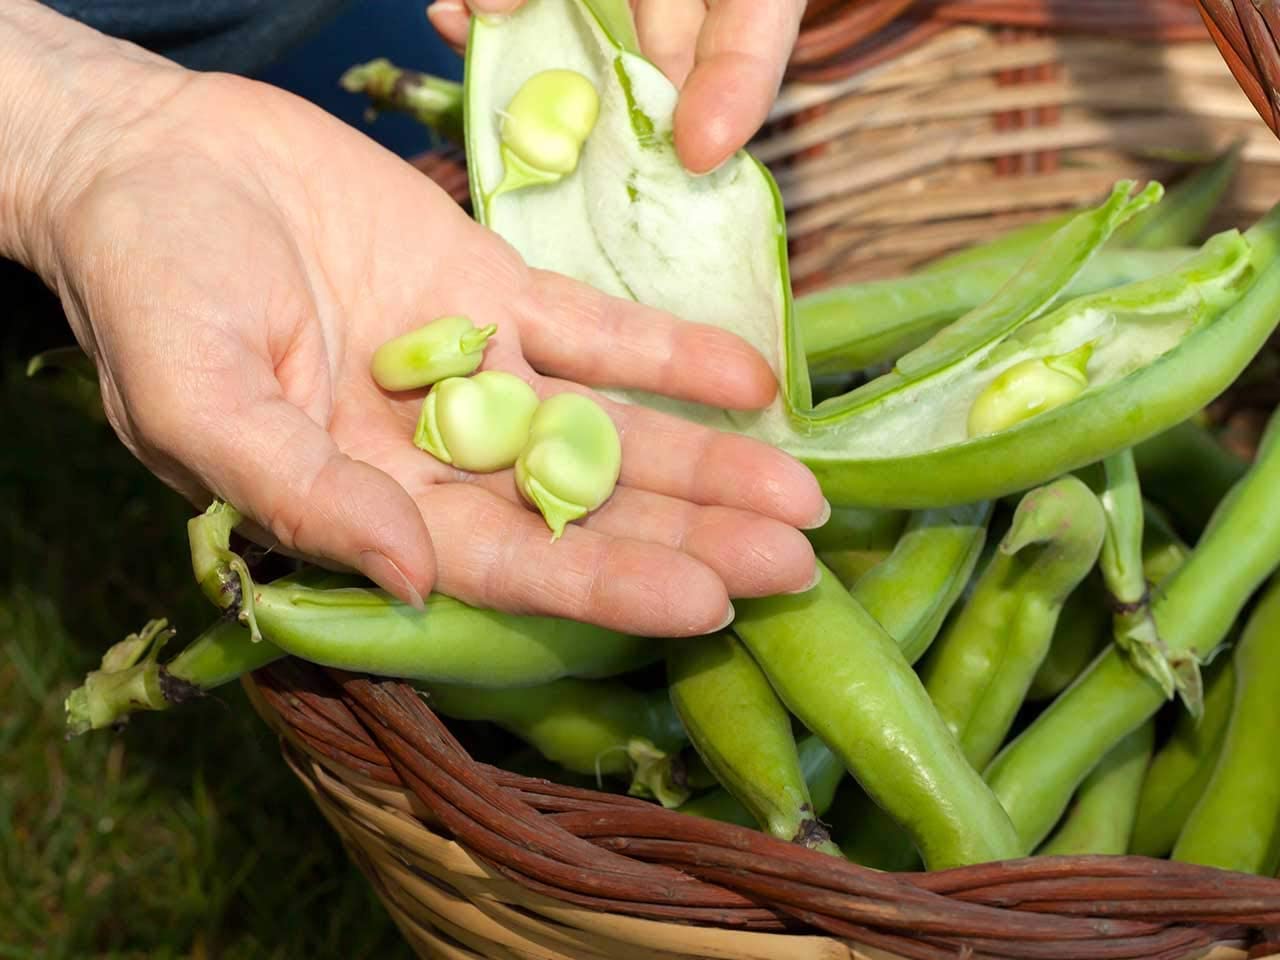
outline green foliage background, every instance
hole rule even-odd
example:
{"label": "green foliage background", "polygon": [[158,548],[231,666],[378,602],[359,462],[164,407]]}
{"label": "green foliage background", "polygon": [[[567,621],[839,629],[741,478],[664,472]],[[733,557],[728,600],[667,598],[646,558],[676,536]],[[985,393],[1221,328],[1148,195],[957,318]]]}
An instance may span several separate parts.
{"label": "green foliage background", "polygon": [[73,342],[54,300],[28,276],[0,260],[0,288],[8,315],[0,335],[0,699],[0,957],[51,960],[98,958],[407,958],[411,956],[369,887],[280,757],[276,744],[236,685],[176,712],[138,716],[122,733],[102,732],[67,742],[63,733],[62,702],[110,645],[155,616],[167,616],[180,631],[174,646],[195,636],[214,616],[191,576],[184,535],[191,508],[136,462],[106,424],[86,413],[86,393],[57,378],[25,377],[25,360],[40,349]]}

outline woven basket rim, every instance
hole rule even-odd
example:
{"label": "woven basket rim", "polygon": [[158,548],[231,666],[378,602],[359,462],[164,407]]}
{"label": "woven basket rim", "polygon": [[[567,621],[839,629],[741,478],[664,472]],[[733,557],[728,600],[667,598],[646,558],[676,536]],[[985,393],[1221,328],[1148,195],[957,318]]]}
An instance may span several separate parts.
{"label": "woven basket rim", "polygon": [[[570,788],[501,771],[472,760],[411,686],[395,680],[355,676],[285,659],[244,681],[254,704],[290,750],[357,792],[373,783],[415,799],[432,819],[427,823],[393,793],[380,795],[402,827],[421,842],[447,842],[467,857],[458,881],[483,875],[525,892],[524,897],[676,928],[680,937],[691,938],[690,926],[748,937],[824,937],[904,957],[943,957],[972,944],[976,956],[1189,957],[1216,947],[1244,948],[1265,939],[1267,927],[1280,926],[1280,880],[1138,857],[1034,858],[930,873],[882,874],[791,845],[746,828],[700,820],[635,799]],[[528,850],[558,864],[548,875],[532,875]],[[655,877],[672,899],[654,904]]]}

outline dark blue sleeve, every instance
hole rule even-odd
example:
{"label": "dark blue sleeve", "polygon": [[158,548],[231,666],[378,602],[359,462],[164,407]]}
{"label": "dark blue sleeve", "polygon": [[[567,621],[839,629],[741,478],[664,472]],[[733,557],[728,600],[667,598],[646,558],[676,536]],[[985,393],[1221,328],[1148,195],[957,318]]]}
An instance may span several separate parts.
{"label": "dark blue sleeve", "polygon": [[267,66],[352,1],[348,0],[44,0],[46,5],[107,34],[133,41],[193,69],[252,74]]}

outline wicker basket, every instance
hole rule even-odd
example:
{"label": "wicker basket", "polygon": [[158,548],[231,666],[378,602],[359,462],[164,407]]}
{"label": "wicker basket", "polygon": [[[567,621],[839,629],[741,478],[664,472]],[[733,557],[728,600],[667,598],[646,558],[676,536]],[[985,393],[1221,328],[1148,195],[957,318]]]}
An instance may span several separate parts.
{"label": "wicker basket", "polygon": [[[283,660],[245,682],[257,710],[280,735],[284,756],[371,881],[414,950],[432,958],[813,958],[1188,958],[1280,955],[1280,881],[1136,857],[1037,858],[927,874],[881,874],[741,828],[685,816],[642,801],[517,776],[473,760],[410,687]],[[1175,176],[1178,161],[1204,158],[1243,140],[1242,168],[1222,213],[1233,225],[1253,220],[1280,196],[1280,145],[1274,136],[1280,61],[1269,27],[1280,25],[1274,0],[1116,0],[811,0],[786,86],[753,151],[775,169],[788,210],[795,284],[799,292],[850,279],[893,274],[1003,227],[1095,200],[1119,177]],[[458,153],[442,149],[418,164],[462,203],[468,202],[465,170]]]}

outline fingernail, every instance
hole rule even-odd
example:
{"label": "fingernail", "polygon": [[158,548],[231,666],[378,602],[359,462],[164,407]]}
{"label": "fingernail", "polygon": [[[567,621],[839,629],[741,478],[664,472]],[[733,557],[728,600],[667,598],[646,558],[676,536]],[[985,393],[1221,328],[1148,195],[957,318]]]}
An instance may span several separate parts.
{"label": "fingernail", "polygon": [[790,595],[799,595],[809,592],[817,586],[821,580],[822,576],[822,572],[820,568],[815,568],[814,574],[810,582],[804,587],[791,591],[786,592]]}
{"label": "fingernail", "polygon": [[380,552],[370,550],[360,553],[358,566],[363,574],[412,606],[419,611],[425,610],[425,604],[422,596],[398,565]]}
{"label": "fingernail", "polygon": [[726,629],[734,620],[736,616],[736,612],[731,602],[728,606],[728,610],[726,618],[715,628],[714,632]]}
{"label": "fingernail", "polygon": [[822,509],[817,519],[809,525],[802,526],[800,529],[805,530],[813,530],[818,529],[825,525],[831,517],[832,513],[832,506],[824,497]]}

